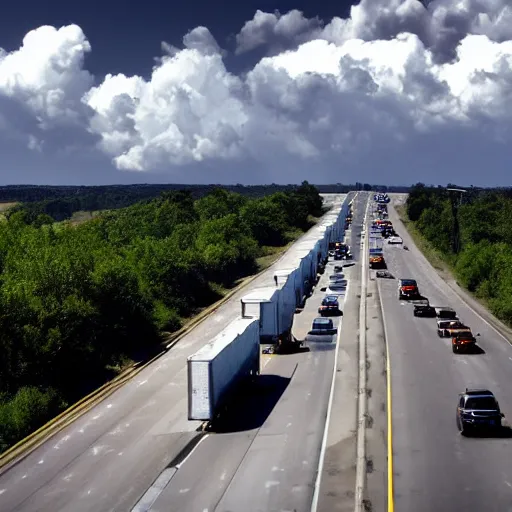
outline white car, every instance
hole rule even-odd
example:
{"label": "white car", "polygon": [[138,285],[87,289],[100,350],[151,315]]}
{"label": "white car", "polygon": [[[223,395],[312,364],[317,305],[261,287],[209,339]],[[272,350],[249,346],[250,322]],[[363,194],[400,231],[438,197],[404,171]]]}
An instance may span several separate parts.
{"label": "white car", "polygon": [[397,236],[393,236],[389,238],[388,239],[388,244],[403,244],[403,241],[401,237]]}

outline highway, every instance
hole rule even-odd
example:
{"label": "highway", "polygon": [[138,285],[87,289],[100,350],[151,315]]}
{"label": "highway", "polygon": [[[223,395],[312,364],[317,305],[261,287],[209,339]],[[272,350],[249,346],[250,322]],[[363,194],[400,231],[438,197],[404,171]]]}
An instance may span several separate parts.
{"label": "highway", "polygon": [[394,481],[395,512],[459,511],[476,512],[504,512],[512,510],[512,441],[507,430],[499,437],[464,437],[459,434],[455,421],[457,395],[468,386],[486,387],[494,392],[507,418],[512,419],[512,396],[509,392],[512,379],[512,346],[471,309],[460,298],[436,272],[415,246],[390,204],[389,209],[390,218],[396,230],[410,250],[406,251],[400,246],[385,246],[384,253],[389,269],[396,278],[412,278],[417,280],[421,294],[428,297],[433,305],[452,306],[462,320],[481,336],[478,341],[483,353],[468,355],[452,354],[450,340],[436,336],[436,319],[414,318],[411,305],[397,299],[397,281],[384,279],[379,281],[391,366]]}
{"label": "highway", "polygon": [[[291,510],[310,511],[318,465],[335,358],[336,336],[318,341],[307,338],[308,351],[286,355],[265,356],[259,385],[243,395],[243,399],[233,406],[233,417],[228,418],[201,442],[175,474],[150,508],[152,512],[238,511],[253,512]],[[330,261],[313,294],[307,301],[303,311],[295,315],[293,333],[298,339],[305,339],[324,294],[321,290],[327,283],[328,277],[333,271],[334,262]],[[357,264],[345,270],[349,281],[348,295],[351,294],[352,276],[359,276],[361,267]],[[359,197],[355,202],[355,223],[362,218],[366,201]],[[352,246],[355,260],[359,255],[359,228],[352,231]],[[335,325],[340,321],[334,317]]]}
{"label": "highway", "polygon": [[[176,463],[181,453],[197,436],[200,423],[187,420],[186,359],[240,314],[240,298],[253,288],[273,285],[272,275],[275,265],[217,309],[215,313],[183,338],[178,344],[104,401],[81,417],[16,464],[4,469],[0,475],[0,507],[1,511],[94,512],[131,510],[164,469]],[[176,496],[184,497],[177,510],[197,510],[191,498],[203,499],[186,489],[198,489],[207,482],[204,492],[205,503],[217,503],[218,510],[240,509],[243,500],[243,509],[269,510],[287,503],[299,510],[306,510],[305,504],[311,501],[334,361],[334,344],[315,344],[310,352],[288,356],[277,356],[266,358],[262,386],[268,389],[267,400],[256,414],[250,407],[240,418],[241,422],[226,422],[225,433],[210,434],[182,464],[154,506],[170,510],[165,498],[170,495],[176,508]],[[300,337],[306,334],[321,296],[317,294],[308,301],[306,309],[297,316],[295,334]],[[362,214],[364,201],[358,200],[357,216]],[[358,272],[356,265],[349,272]],[[357,242],[352,246],[357,252]]]}

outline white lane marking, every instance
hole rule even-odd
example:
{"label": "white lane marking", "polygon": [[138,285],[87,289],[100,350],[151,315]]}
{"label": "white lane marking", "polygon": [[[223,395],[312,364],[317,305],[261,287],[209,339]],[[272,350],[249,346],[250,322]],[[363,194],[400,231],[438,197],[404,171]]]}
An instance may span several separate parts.
{"label": "white lane marking", "polygon": [[147,378],[146,380],[141,381],[137,383],[137,387],[139,387],[147,383],[148,382]]}
{"label": "white lane marking", "polygon": [[22,479],[26,479],[28,475],[26,474],[25,473],[22,477]]}
{"label": "white lane marking", "polygon": [[108,404],[107,407],[108,409],[112,408],[113,405],[112,404]]}
{"label": "white lane marking", "polygon": [[44,459],[41,459],[38,463],[39,465],[40,463],[40,465],[44,463]]}
{"label": "white lane marking", "polygon": [[225,471],[221,474],[220,479],[222,481],[224,481],[225,480],[227,475],[226,471]]}
{"label": "white lane marking", "polygon": [[101,454],[107,448],[109,448],[105,445],[99,445],[93,447],[92,450],[93,455],[96,455],[94,456]]}
{"label": "white lane marking", "polygon": [[190,490],[190,488],[186,488],[184,489],[180,489],[179,492],[181,494],[188,493]]}
{"label": "white lane marking", "polygon": [[512,357],[508,357],[510,358],[508,359],[512,361]]}
{"label": "white lane marking", "polygon": [[201,443],[207,438],[209,437],[209,434],[207,434],[203,436],[195,446],[191,452],[186,456],[184,460],[175,466],[177,470],[181,468],[192,455],[198,448]]}
{"label": "white lane marking", "polygon": [[280,482],[278,481],[267,481],[265,484],[265,488],[268,489],[272,487],[274,487],[280,485]]}
{"label": "white lane marking", "polygon": [[0,495],[4,494],[6,491],[6,489],[0,489]]}
{"label": "white lane marking", "polygon": [[512,484],[510,482],[506,481],[505,480],[505,484],[509,487],[512,487]]}
{"label": "white lane marking", "polygon": [[139,501],[132,509],[132,512],[148,512],[159,496],[177,471],[175,467],[166,468],[159,476],[153,484],[146,492]]}
{"label": "white lane marking", "polygon": [[139,501],[135,505],[130,512],[148,512],[163,491],[167,486],[180,467],[182,466],[197,449],[198,447],[210,434],[205,434],[199,441],[194,447],[194,448],[180,463],[173,467],[164,469],[160,475],[155,481],[151,487],[147,490]]}
{"label": "white lane marking", "polygon": [[64,481],[69,482],[71,479],[73,475],[71,472],[70,474],[69,474],[64,477],[63,478]]}
{"label": "white lane marking", "polygon": [[70,435],[66,435],[58,441],[54,446],[54,449],[58,450],[59,448],[60,450],[61,445],[70,439]]}

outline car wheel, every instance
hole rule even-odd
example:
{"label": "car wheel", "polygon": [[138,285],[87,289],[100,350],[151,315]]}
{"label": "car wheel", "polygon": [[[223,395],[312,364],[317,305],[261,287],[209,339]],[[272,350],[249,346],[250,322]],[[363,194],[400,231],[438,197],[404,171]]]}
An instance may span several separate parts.
{"label": "car wheel", "polygon": [[452,349],[453,353],[457,353],[459,352],[459,348],[455,345],[452,345]]}
{"label": "car wheel", "polygon": [[442,335],[441,333],[438,329],[437,333],[438,337],[440,337],[441,339]]}

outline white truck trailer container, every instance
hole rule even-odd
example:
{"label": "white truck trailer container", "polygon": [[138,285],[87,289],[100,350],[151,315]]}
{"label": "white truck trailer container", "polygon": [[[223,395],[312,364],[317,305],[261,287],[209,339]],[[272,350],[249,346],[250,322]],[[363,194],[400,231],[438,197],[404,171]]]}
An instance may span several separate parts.
{"label": "white truck trailer container", "polygon": [[259,374],[260,358],[259,321],[253,318],[241,318],[234,321],[224,330],[195,354],[189,357],[187,361],[188,379],[188,420],[212,420],[238,383],[249,376]]}
{"label": "white truck trailer container", "polygon": [[259,318],[260,338],[260,342],[276,342],[280,335],[290,331],[291,329],[295,312],[295,295],[292,283],[285,283],[284,286],[273,288],[259,288],[241,298],[242,312],[242,317],[247,318]]}
{"label": "white truck trailer container", "polygon": [[241,314],[242,318],[255,318],[259,319],[259,329],[260,341],[270,341],[278,335],[280,330],[278,309],[279,307],[279,299],[280,289],[276,287],[265,287],[256,289],[241,298]]}

